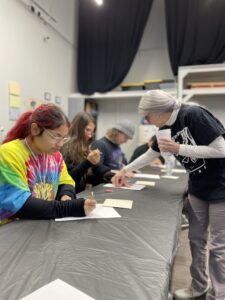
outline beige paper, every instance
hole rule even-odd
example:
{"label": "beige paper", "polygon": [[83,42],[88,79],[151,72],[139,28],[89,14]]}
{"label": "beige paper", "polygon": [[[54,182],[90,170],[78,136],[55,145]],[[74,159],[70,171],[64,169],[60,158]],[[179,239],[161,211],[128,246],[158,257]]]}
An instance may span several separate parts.
{"label": "beige paper", "polygon": [[173,179],[177,179],[180,177],[176,176],[168,175],[163,175],[165,176],[161,176],[161,178]]}
{"label": "beige paper", "polygon": [[137,181],[134,183],[148,186],[155,186],[155,182],[149,181]]}
{"label": "beige paper", "polygon": [[130,209],[132,208],[133,200],[129,200],[117,199],[105,199],[104,204],[103,202],[103,206],[113,207],[124,208]]}

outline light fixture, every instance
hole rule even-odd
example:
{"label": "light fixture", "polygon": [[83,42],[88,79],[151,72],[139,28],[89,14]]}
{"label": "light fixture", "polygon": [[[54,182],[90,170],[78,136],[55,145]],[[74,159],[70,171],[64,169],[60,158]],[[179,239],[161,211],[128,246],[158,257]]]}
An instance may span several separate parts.
{"label": "light fixture", "polygon": [[100,6],[103,4],[103,0],[95,0],[96,4]]}

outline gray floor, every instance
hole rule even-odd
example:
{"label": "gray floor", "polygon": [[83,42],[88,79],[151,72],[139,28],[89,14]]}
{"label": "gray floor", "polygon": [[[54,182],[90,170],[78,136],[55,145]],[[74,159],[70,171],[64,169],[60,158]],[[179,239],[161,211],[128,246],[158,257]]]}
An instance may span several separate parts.
{"label": "gray floor", "polygon": [[[171,293],[178,289],[184,288],[190,286],[191,280],[189,269],[191,258],[189,247],[188,234],[188,229],[183,229],[180,236],[180,241],[178,250],[176,255],[172,274],[171,279]],[[204,298],[206,297],[199,297],[195,299],[202,300],[206,299]]]}

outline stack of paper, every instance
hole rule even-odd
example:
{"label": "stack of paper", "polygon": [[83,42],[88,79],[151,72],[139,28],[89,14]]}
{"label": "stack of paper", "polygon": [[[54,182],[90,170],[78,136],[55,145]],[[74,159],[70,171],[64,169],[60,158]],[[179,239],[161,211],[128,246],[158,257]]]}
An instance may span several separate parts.
{"label": "stack of paper", "polygon": [[163,175],[165,176],[161,176],[161,178],[174,179],[178,179],[179,177],[178,176],[168,175]]}
{"label": "stack of paper", "polygon": [[132,208],[133,200],[129,200],[117,199],[106,199],[103,204],[103,206],[112,207],[122,208],[126,208],[130,209]]}
{"label": "stack of paper", "polygon": [[151,186],[155,186],[155,182],[149,181],[136,181],[136,184],[140,185]]}
{"label": "stack of paper", "polygon": [[160,179],[160,176],[155,174],[149,174],[141,173],[137,173],[139,174],[135,174],[134,177],[134,178],[138,178],[153,179]]}
{"label": "stack of paper", "polygon": [[[186,173],[186,170],[184,169],[172,169],[172,173]],[[166,170],[161,170],[161,172],[166,172]]]}
{"label": "stack of paper", "polygon": [[108,183],[109,184],[105,184],[104,187],[117,188],[132,190],[142,190],[145,186],[146,185],[136,184],[131,184],[133,185],[126,187],[128,186],[117,187],[112,184]]}

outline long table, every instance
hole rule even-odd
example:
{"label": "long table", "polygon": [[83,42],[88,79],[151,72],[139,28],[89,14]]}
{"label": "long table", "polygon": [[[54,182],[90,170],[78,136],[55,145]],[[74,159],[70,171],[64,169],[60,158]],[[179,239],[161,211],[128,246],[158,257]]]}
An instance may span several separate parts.
{"label": "long table", "polygon": [[[67,222],[18,220],[0,227],[0,300],[18,300],[50,282],[58,278],[79,289],[97,300],[166,300],[168,296],[170,272],[177,246],[180,230],[182,203],[181,197],[187,179],[184,174],[179,174],[179,181],[168,179],[156,180],[156,187],[147,187],[140,191],[134,191],[114,189],[112,193],[107,193],[105,188],[101,185],[94,188],[95,196],[99,203],[103,202],[105,198],[133,199],[133,209],[116,209],[122,217],[115,219],[92,219]],[[85,197],[86,192],[82,192]]]}

